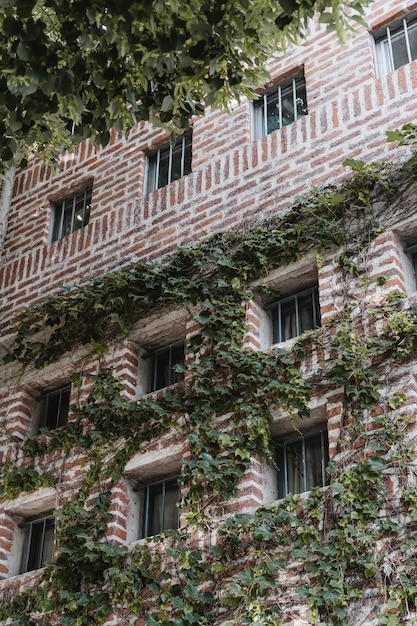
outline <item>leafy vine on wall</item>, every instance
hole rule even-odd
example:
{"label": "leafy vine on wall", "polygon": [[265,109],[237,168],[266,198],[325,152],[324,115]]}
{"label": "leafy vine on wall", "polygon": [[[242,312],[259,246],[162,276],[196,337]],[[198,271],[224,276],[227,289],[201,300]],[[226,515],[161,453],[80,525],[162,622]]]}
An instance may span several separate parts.
{"label": "leafy vine on wall", "polygon": [[[76,494],[58,512],[56,559],[45,568],[39,587],[0,605],[0,619],[13,618],[13,625],[48,626],[57,620],[66,626],[99,625],[114,614],[119,621],[143,617],[147,625],[238,624],[279,625],[289,620],[287,568],[298,571],[300,604],[308,604],[311,623],[346,626],[350,607],[370,588],[382,597],[379,624],[397,626],[415,609],[417,566],[415,538],[405,537],[400,515],[417,520],[417,495],[407,469],[414,452],[408,438],[412,420],[402,408],[406,398],[399,392],[384,399],[380,391],[391,367],[403,364],[417,348],[417,309],[403,309],[400,296],[394,294],[373,310],[372,332],[364,334],[360,323],[351,325],[351,302],[346,302],[345,310],[322,328],[303,334],[291,349],[256,352],[241,348],[245,332],[245,312],[241,302],[253,297],[252,282],[265,280],[273,268],[286,266],[312,249],[321,254],[338,251],[340,268],[349,279],[363,280],[368,245],[381,231],[373,214],[371,196],[376,187],[390,193],[383,167],[349,162],[355,175],[341,186],[319,190],[300,200],[281,218],[245,231],[219,233],[207,242],[176,251],[166,263],[141,264],[92,281],[77,289],[58,292],[18,316],[15,346],[5,359],[41,369],[81,345],[91,346],[92,353],[103,354],[106,344],[129,335],[130,329],[145,313],[173,303],[193,310],[200,329],[188,348],[199,357],[189,362],[183,387],[132,403],[121,396],[123,385],[107,367],[92,377],[93,386],[86,406],[73,407],[74,419],[65,429],[50,432],[46,438],[27,440],[22,446],[23,458],[14,471],[10,463],[3,465],[0,480],[2,499],[55,482],[54,470],[38,472],[36,462],[62,448],[86,455],[85,474]],[[310,396],[317,389],[343,391],[342,433],[336,457],[330,463],[331,484],[304,497],[291,496],[246,515],[235,515],[224,521],[215,521],[212,508],[232,498],[254,454],[271,459],[271,408],[308,418]],[[189,525],[128,547],[107,542],[106,535],[111,516],[111,493],[123,474],[127,461],[149,441],[175,427],[186,430],[189,454],[182,464],[182,504]],[[326,349],[320,369],[320,383],[307,382],[301,371],[307,352]],[[401,486],[396,498],[397,514],[386,487],[394,472]],[[401,566],[387,573],[384,549],[400,555]],[[218,418],[230,414],[227,426]],[[199,529],[205,541],[196,542]],[[363,314],[368,304],[358,305]]]}

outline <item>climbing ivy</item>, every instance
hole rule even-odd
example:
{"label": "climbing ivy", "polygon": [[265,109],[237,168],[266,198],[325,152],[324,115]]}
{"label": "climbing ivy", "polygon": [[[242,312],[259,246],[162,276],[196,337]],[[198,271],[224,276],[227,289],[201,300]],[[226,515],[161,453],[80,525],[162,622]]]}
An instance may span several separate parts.
{"label": "climbing ivy", "polygon": [[[90,626],[104,623],[109,615],[143,618],[148,626],[187,626],[193,624],[250,624],[278,626],[289,619],[287,568],[298,569],[300,603],[307,602],[312,623],[346,626],[350,609],[370,586],[381,593],[380,625],[397,626],[416,606],[416,545],[412,537],[404,541],[399,514],[417,519],[416,489],[408,480],[407,468],[414,452],[407,436],[412,419],[402,408],[407,396],[399,390],[386,397],[381,393],[391,368],[413,356],[417,346],[417,308],[404,309],[402,299],[394,293],[368,313],[366,301],[352,305],[348,297],[343,310],[322,328],[303,334],[291,348],[257,352],[242,348],[245,329],[244,301],[270,291],[263,281],[274,268],[285,266],[309,252],[338,251],[339,265],[347,281],[358,280],[367,288],[367,249],[381,230],[373,215],[371,197],[375,186],[389,194],[389,185],[383,167],[349,161],[354,176],[339,187],[323,188],[296,202],[283,217],[245,231],[218,233],[210,241],[178,250],[164,262],[137,265],[59,292],[18,315],[15,345],[4,361],[40,368],[57,361],[62,355],[83,345],[100,361],[109,343],[128,336],[131,328],[143,315],[172,303],[192,310],[200,329],[187,348],[199,358],[189,360],[183,385],[131,402],[122,396],[123,384],[107,366],[90,376],[92,387],[85,405],[72,407],[74,419],[65,427],[22,443],[18,465],[2,465],[1,496],[10,498],[43,485],[52,485],[57,478],[54,463],[41,474],[35,468],[60,449],[85,456],[84,474],[76,485],[76,494],[57,511],[57,551],[55,561],[46,566],[39,586],[0,606],[0,619],[13,618],[13,624],[40,625]],[[308,419],[310,396],[318,391],[339,390],[343,398],[343,413],[336,457],[329,462],[329,487],[312,490],[308,496],[290,496],[274,504],[260,507],[254,514],[238,514],[218,522],[212,514],[232,498],[253,454],[273,460],[271,435],[272,413],[277,410]],[[182,507],[189,525],[177,531],[169,531],[128,547],[107,542],[106,534],[111,515],[111,495],[129,459],[157,437],[178,427],[186,434],[189,452],[182,462]],[[302,373],[307,354],[322,352],[317,379],[307,382]],[[387,492],[387,478],[394,473],[402,486],[397,498],[403,509],[395,513]],[[403,557],[399,570],[387,572],[382,546]]]}

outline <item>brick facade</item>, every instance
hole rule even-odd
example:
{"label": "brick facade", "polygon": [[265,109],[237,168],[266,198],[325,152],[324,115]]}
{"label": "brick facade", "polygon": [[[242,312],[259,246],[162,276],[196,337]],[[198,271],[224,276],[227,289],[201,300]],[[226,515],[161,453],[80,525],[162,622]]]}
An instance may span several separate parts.
{"label": "brick facade", "polygon": [[[1,325],[5,349],[13,345],[13,314],[40,301],[63,286],[70,287],[139,262],[162,261],[177,248],[201,242],[218,232],[265,222],[285,212],[298,196],[307,195],[312,188],[343,182],[350,173],[342,164],[346,158],[372,162],[401,161],[410,153],[406,147],[395,150],[387,143],[385,133],[415,119],[417,84],[417,60],[377,78],[372,35],[360,26],[341,47],[333,34],[326,34],[320,25],[313,23],[303,44],[272,60],[269,69],[275,84],[304,69],[309,115],[256,141],[252,139],[251,103],[233,103],[231,114],[212,110],[193,122],[192,173],[146,195],[146,153],[168,139],[163,131],[142,123],[126,140],[115,133],[106,148],[95,148],[84,142],[72,153],[63,152],[60,171],[52,172],[33,159],[25,170],[14,173],[13,191],[5,180],[0,196],[0,292],[2,296]],[[111,344],[109,352],[92,358],[87,346],[38,371],[31,368],[22,373],[16,364],[1,365],[0,402],[0,461],[18,464],[22,461],[22,443],[31,435],[30,426],[39,393],[69,381],[72,370],[82,371],[81,386],[71,390],[71,404],[82,408],[92,387],[91,378],[101,365],[112,366],[124,383],[123,397],[133,401],[148,392],[151,375],[150,354],[160,346],[183,340],[187,343],[199,329],[189,310],[152,311],[132,329],[127,338]],[[402,175],[394,198],[375,197],[374,209],[384,230],[365,250],[368,284],[365,290],[359,278],[345,278],[338,262],[339,251],[316,256],[314,252],[269,277],[270,285],[286,295],[317,282],[323,327],[341,312],[347,298],[353,303],[365,300],[375,308],[392,289],[404,294],[404,308],[417,305],[417,296],[412,264],[404,248],[417,242],[416,182]],[[56,449],[41,460],[45,467],[54,467],[59,475],[58,486],[0,502],[0,591],[4,602],[18,595],[24,588],[38,585],[39,571],[20,574],[16,544],[17,522],[62,505],[81,482],[85,460],[83,451]],[[125,473],[111,493],[111,519],[107,535],[108,542],[124,546],[140,538],[131,528],[137,523],[138,489],[149,480],[179,473],[181,458],[187,458],[186,430],[179,427],[148,443],[146,449],[129,461]],[[237,512],[250,512],[277,499],[273,469],[259,456],[253,455],[234,499],[211,512],[221,519]],[[312,424],[326,424],[330,458],[343,459],[343,442],[350,427],[343,422],[343,393],[324,387],[311,393]],[[52,204],[87,185],[92,184],[91,216],[88,225],[56,241],[49,243]],[[272,343],[271,319],[260,299],[245,302],[247,330],[244,345],[248,350],[266,350]],[[296,563],[291,564],[279,582],[288,626],[313,623],[306,604],[293,594],[300,581]],[[376,0],[369,10],[368,21],[372,32],[417,10],[416,0]],[[402,389],[407,397],[403,410],[414,415],[417,400],[416,361],[386,373],[386,391]],[[371,588],[352,607],[349,624],[377,626],[377,590]],[[326,355],[326,346],[315,346],[303,363],[303,377],[315,385]],[[394,474],[387,493],[387,510],[395,507],[395,495],[400,488]],[[110,614],[106,624],[143,624],[142,620]],[[288,432],[288,415],[274,418],[275,435]],[[364,428],[368,433],[378,427],[371,412]],[[402,623],[411,625],[416,618],[412,611]],[[410,462],[409,473],[415,478],[415,460]],[[181,513],[180,526],[186,526],[185,511]],[[205,544],[203,533],[195,534],[199,543]],[[354,446],[363,446],[360,436]]]}

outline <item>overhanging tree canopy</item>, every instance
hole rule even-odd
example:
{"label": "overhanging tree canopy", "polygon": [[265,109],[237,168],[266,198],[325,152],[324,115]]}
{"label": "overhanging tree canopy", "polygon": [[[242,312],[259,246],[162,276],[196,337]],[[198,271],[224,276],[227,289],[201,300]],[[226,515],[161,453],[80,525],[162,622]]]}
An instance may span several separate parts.
{"label": "overhanging tree canopy", "polygon": [[[373,0],[208,0],[147,0],[136,2],[119,0],[0,0],[0,131],[3,138],[0,155],[3,168],[25,163],[28,152],[33,151],[51,157],[58,148],[88,138],[103,145],[108,142],[111,128],[127,132],[140,120],[149,119],[173,129],[186,128],[191,117],[203,113],[205,106],[226,106],[231,99],[249,94],[266,79],[265,64],[269,56],[297,38],[306,20],[318,11],[321,21],[340,33],[355,22],[361,22],[364,9]],[[73,123],[79,131],[72,135]]]}

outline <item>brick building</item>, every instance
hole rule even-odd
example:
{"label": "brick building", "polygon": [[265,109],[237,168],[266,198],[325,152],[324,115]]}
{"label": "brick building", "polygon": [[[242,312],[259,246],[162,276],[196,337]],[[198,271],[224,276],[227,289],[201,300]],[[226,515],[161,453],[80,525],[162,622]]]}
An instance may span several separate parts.
{"label": "brick building", "polygon": [[[256,101],[233,104],[231,115],[215,110],[193,121],[192,129],[171,146],[164,131],[143,123],[126,139],[115,134],[107,148],[95,148],[87,142],[62,155],[60,171],[52,172],[35,160],[3,182],[1,197],[0,265],[2,349],[1,386],[0,617],[3,624],[222,624],[234,619],[236,624],[415,624],[417,485],[414,417],[417,401],[415,254],[417,249],[416,181],[411,169],[403,168],[410,149],[387,144],[385,133],[415,120],[417,80],[417,3],[413,0],[375,0],[366,17],[370,28],[348,34],[345,46],[314,22],[304,43],[270,61],[271,81]],[[237,349],[227,310],[219,306],[223,267],[225,302],[235,286],[238,299],[245,272],[244,296],[233,309],[246,321],[243,340]],[[276,244],[268,242],[258,275],[242,267],[269,228]],[[57,304],[24,321],[17,355],[15,316],[55,295]],[[236,371],[211,362],[213,348],[238,351]],[[393,164],[379,173],[364,166],[354,178],[344,159]],[[268,442],[275,444],[268,459],[258,406],[270,411]],[[123,301],[128,290],[136,296],[137,315]],[[218,466],[235,455],[235,476]],[[257,358],[259,386],[247,374]],[[278,382],[274,389],[265,382],[269,370]],[[180,529],[181,540],[158,533]],[[196,260],[200,246],[206,246],[198,270]],[[212,399],[205,386],[212,372]],[[212,419],[209,431],[198,416]],[[111,369],[121,387],[107,378]],[[67,319],[68,337],[59,326]]]}

